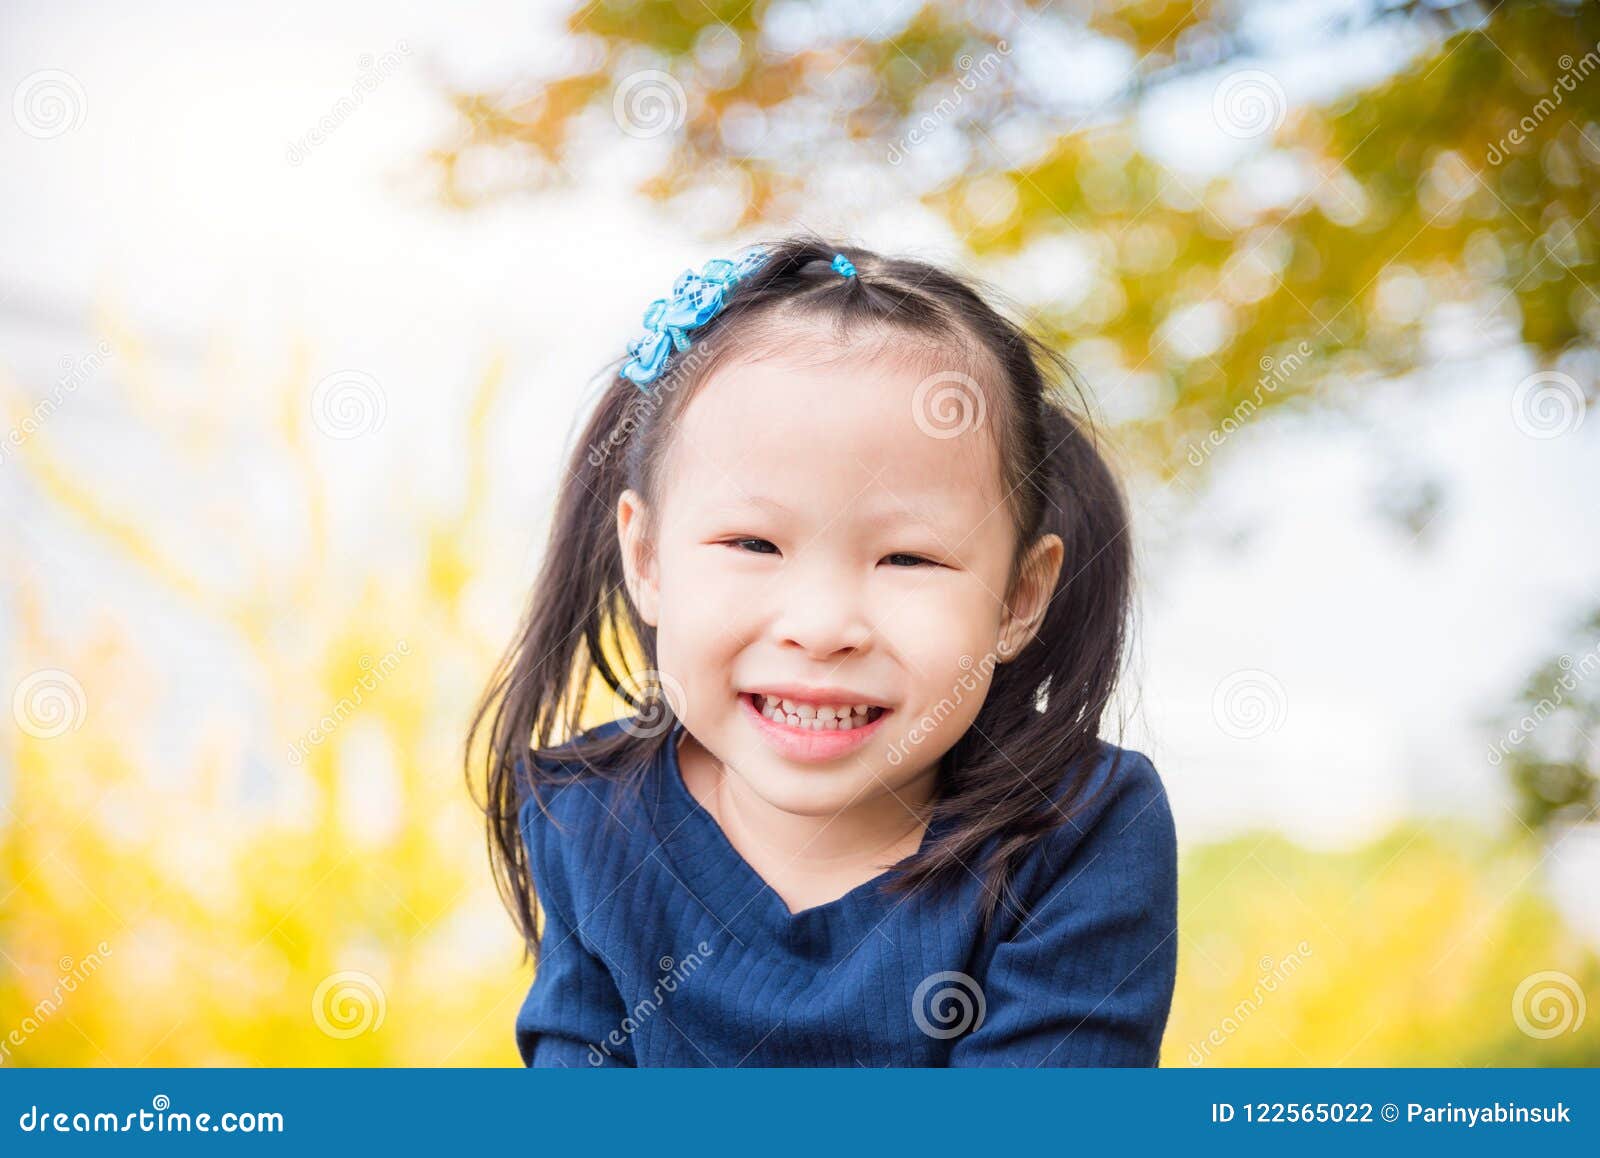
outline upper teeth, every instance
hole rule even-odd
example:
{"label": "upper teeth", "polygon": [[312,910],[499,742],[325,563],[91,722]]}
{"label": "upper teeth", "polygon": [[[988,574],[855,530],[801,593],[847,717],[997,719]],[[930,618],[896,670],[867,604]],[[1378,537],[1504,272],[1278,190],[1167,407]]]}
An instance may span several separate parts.
{"label": "upper teeth", "polygon": [[821,705],[757,695],[758,705],[763,715],[776,722],[813,730],[846,730],[867,724],[870,704]]}

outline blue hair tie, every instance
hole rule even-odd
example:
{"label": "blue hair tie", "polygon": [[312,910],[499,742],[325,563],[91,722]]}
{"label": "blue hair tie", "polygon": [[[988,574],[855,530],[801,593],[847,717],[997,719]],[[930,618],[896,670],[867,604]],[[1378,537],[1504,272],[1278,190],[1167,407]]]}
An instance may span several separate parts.
{"label": "blue hair tie", "polygon": [[842,276],[848,278],[856,278],[856,270],[853,264],[848,260],[844,254],[840,253],[835,255],[832,262],[832,268]]}
{"label": "blue hair tie", "polygon": [[668,358],[674,349],[680,352],[690,347],[689,333],[708,324],[723,309],[727,295],[741,280],[761,267],[770,255],[764,247],[756,246],[744,251],[733,260],[715,259],[707,263],[699,275],[687,269],[677,278],[670,298],[657,299],[644,311],[643,322],[647,333],[628,344],[629,359],[618,374],[633,382],[642,391],[663,372]]}

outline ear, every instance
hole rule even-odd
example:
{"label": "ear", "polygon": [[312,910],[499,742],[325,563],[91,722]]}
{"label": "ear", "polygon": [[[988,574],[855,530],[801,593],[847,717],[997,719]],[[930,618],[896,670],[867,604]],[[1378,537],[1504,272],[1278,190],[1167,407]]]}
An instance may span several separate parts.
{"label": "ear", "polygon": [[628,591],[642,619],[651,627],[658,627],[659,583],[655,557],[646,534],[646,510],[642,497],[629,488],[619,497],[617,509],[617,530]]}
{"label": "ear", "polygon": [[1036,635],[1041,625],[1056,587],[1064,557],[1064,545],[1059,536],[1053,533],[1043,536],[1030,547],[1023,561],[1014,590],[1008,600],[997,648],[998,657],[1003,662],[1016,657]]}

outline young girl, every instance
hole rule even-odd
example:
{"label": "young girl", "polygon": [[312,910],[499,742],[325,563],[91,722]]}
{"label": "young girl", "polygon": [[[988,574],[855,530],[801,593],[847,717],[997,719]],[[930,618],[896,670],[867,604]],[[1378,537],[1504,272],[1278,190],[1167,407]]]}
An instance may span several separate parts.
{"label": "young girl", "polygon": [[[528,1066],[842,1066],[1155,1065],[1171,999],[1176,958],[1176,846],[1166,795],[1149,759],[1098,738],[1121,662],[1131,590],[1127,516],[1118,484],[1093,442],[1055,399],[1067,364],[994,310],[964,280],[932,265],[799,236],[682,274],[670,298],[655,301],[570,460],[545,561],[521,629],[474,719],[472,738],[487,736],[487,823],[496,878],[538,967],[515,1027]],[[582,732],[595,691],[631,714]]]}

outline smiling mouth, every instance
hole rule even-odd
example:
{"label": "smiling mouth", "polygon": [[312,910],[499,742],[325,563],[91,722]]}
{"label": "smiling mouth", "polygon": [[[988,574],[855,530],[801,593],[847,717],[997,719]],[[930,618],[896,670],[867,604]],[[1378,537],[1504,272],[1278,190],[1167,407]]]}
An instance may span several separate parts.
{"label": "smiling mouth", "polygon": [[888,709],[880,706],[863,703],[847,704],[819,704],[799,701],[757,693],[745,693],[745,697],[760,715],[774,723],[803,730],[820,732],[851,731],[868,726],[883,716]]}

